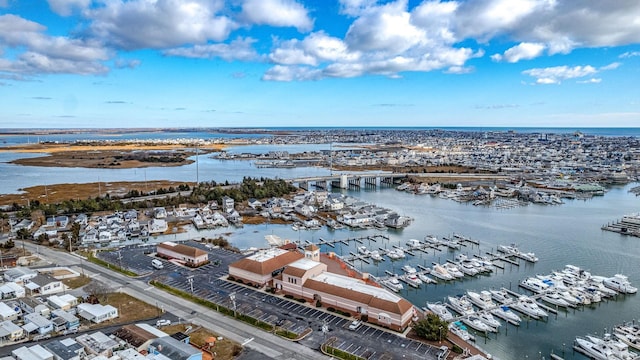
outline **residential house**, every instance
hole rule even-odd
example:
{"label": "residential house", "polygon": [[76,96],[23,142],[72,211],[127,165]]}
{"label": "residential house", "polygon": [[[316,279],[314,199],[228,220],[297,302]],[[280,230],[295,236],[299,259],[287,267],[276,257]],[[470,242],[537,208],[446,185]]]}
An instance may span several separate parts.
{"label": "residential house", "polygon": [[262,202],[254,198],[249,198],[247,202],[249,207],[250,207],[255,210],[262,208]]}
{"label": "residential house", "polygon": [[4,321],[0,323],[0,339],[7,341],[16,341],[22,339],[24,336],[24,329],[10,321]]}
{"label": "residential house", "polygon": [[35,223],[32,220],[28,219],[22,219],[21,221],[11,225],[11,232],[15,234],[16,233],[20,230],[22,229],[26,229],[30,231],[31,231]]}
{"label": "residential house", "polygon": [[54,340],[47,343],[43,347],[53,354],[55,360],[80,360],[86,358],[86,353],[83,345],[79,344],[75,339],[71,338],[68,338],[60,340]]}
{"label": "residential house", "polygon": [[230,213],[234,211],[235,206],[234,199],[230,197],[226,196],[224,196],[221,201],[223,201],[222,202],[221,206],[223,211],[226,213]]}
{"label": "residential house", "polygon": [[98,331],[90,334],[83,334],[77,337],[76,341],[82,345],[83,345],[88,355],[109,357],[113,356],[113,350],[121,345],[117,341],[108,336],[102,332]]}
{"label": "residential house", "polygon": [[25,324],[21,327],[29,334],[36,332],[41,335],[47,334],[53,331],[54,327],[53,322],[39,314],[35,313],[31,313],[24,316],[24,320]]}
{"label": "residential house", "polygon": [[154,327],[144,323],[140,323],[138,324],[132,324],[123,326],[114,332],[114,335],[118,338],[124,341],[129,345],[136,349],[137,352],[146,351],[151,341],[157,338],[167,336],[168,334]]}
{"label": "residential house", "polygon": [[21,286],[14,282],[6,282],[0,286],[0,297],[3,299],[7,299],[20,298],[24,297],[26,293],[25,288]]}
{"label": "residential house", "polygon": [[74,307],[78,305],[78,299],[74,296],[69,294],[59,295],[53,295],[47,298],[47,304],[54,309],[61,309],[67,311]]}
{"label": "residential house", "polygon": [[113,319],[118,317],[118,309],[110,305],[92,304],[82,303],[77,306],[77,312],[80,317],[94,323],[99,323]]}
{"label": "residential house", "polygon": [[0,320],[3,321],[12,321],[17,319],[21,313],[20,308],[18,308],[12,307],[3,302],[0,302]]}
{"label": "residential house", "polygon": [[30,279],[25,281],[25,286],[31,293],[31,295],[44,295],[44,296],[61,292],[65,290],[65,287],[61,281],[49,275],[45,274],[40,274]]}
{"label": "residential house", "polygon": [[157,207],[153,209],[154,217],[154,218],[159,219],[165,219],[167,216],[167,212],[165,208],[163,207]]}
{"label": "residential house", "polygon": [[80,322],[79,318],[72,314],[64,310],[60,309],[56,309],[51,312],[52,317],[52,321],[54,321],[58,327],[57,331],[63,330],[76,329],[80,326]]}
{"label": "residential house", "polygon": [[55,360],[54,355],[42,346],[38,344],[33,346],[28,347],[24,346],[19,348],[12,351],[11,354],[16,360]]}
{"label": "residential house", "polygon": [[31,297],[25,297],[18,300],[21,309],[23,313],[31,314],[32,313],[36,313],[45,317],[47,317],[50,315],[50,311],[49,307],[42,302],[35,298]]}
{"label": "residential house", "polygon": [[9,269],[5,271],[3,276],[6,282],[13,282],[21,284],[25,281],[35,277],[38,273],[38,272],[29,268],[23,267],[14,267],[16,268]]}
{"label": "residential house", "polygon": [[192,346],[177,340],[169,336],[165,336],[156,339],[152,341],[148,348],[148,353],[153,355],[160,354],[165,356],[173,360],[202,360],[202,351]]}

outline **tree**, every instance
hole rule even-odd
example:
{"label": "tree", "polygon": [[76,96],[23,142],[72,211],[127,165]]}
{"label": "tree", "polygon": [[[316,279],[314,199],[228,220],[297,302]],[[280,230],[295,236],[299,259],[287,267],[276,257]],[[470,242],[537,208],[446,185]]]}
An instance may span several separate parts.
{"label": "tree", "polygon": [[448,330],[448,323],[440,318],[435,314],[429,313],[424,319],[420,320],[413,325],[413,329],[416,333],[417,336],[424,338],[431,341],[437,341],[446,338]]}

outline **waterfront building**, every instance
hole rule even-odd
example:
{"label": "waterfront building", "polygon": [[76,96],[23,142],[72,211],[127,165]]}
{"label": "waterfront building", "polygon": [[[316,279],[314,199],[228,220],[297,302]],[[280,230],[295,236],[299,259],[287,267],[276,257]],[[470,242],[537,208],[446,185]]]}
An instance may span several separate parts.
{"label": "waterfront building", "polygon": [[176,261],[184,265],[191,267],[198,267],[207,263],[208,263],[208,254],[207,252],[197,248],[172,242],[164,242],[157,245],[157,256],[167,259]]}
{"label": "waterfront building", "polygon": [[273,248],[258,252],[250,256],[237,261],[229,265],[229,276],[251,285],[261,287],[267,285],[271,286],[272,278],[284,270],[285,266],[305,256],[296,250],[290,251],[278,248]]}

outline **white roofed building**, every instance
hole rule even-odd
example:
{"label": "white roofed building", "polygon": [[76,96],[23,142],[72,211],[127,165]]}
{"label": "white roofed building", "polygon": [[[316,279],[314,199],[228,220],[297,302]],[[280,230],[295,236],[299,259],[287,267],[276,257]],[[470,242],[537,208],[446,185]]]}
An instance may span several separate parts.
{"label": "white roofed building", "polygon": [[237,261],[229,265],[229,277],[240,280],[244,283],[260,287],[271,284],[272,279],[276,276],[289,264],[304,257],[303,254],[297,251],[290,251],[277,248],[271,248],[271,249],[260,251],[252,255]]}
{"label": "white roofed building", "polygon": [[82,303],[77,306],[78,317],[79,316],[82,318],[90,321],[96,323],[100,323],[108,320],[113,319],[118,317],[118,309],[110,305],[90,304],[86,303]]}

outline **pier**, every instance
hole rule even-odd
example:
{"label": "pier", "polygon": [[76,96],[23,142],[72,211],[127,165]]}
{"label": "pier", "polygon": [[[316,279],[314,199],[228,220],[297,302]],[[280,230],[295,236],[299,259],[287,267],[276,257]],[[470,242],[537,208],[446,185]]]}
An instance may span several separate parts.
{"label": "pier", "polygon": [[609,223],[602,226],[602,230],[614,232],[618,233],[622,235],[627,235],[636,237],[640,237],[640,215],[635,214],[623,216],[619,221],[613,223]]}

